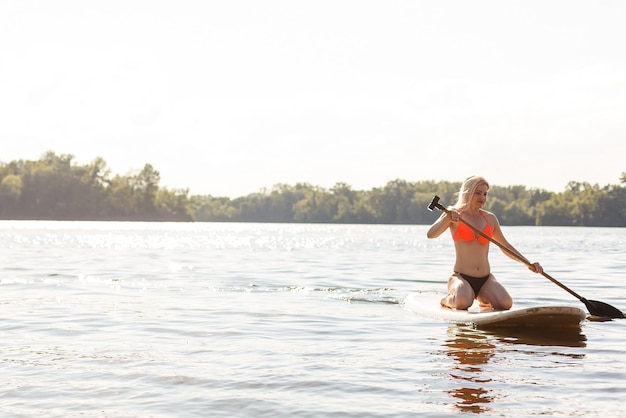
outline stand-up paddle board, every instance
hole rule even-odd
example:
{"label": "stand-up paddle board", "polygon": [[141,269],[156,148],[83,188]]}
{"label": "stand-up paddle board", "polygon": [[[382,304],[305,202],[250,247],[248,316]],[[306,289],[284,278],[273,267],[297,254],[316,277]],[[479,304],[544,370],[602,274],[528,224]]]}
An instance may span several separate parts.
{"label": "stand-up paddle board", "polygon": [[521,308],[514,307],[509,310],[486,310],[479,308],[477,301],[467,310],[458,310],[442,307],[440,301],[444,295],[432,293],[410,293],[404,301],[406,307],[413,312],[423,316],[460,324],[471,324],[478,328],[511,327],[526,328],[530,327],[545,328],[563,328],[580,327],[580,323],[586,318],[586,313],[582,309],[568,306],[544,306]]}

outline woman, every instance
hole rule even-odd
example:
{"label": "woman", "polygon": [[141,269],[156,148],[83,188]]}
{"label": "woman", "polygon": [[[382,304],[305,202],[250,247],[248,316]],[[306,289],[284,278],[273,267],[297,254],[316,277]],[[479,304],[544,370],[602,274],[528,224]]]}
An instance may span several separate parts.
{"label": "woman", "polygon": [[[458,220],[461,218],[488,236],[510,249],[514,254],[502,250],[504,254],[513,259],[523,263],[524,257],[504,238],[498,219],[494,214],[482,209],[486,202],[489,186],[488,182],[481,176],[473,176],[466,179],[462,184],[456,204],[438,218],[429,229],[427,233],[428,238],[435,238],[440,236],[446,229],[450,229],[455,246],[456,256],[454,271],[448,281],[448,295],[441,300],[442,306],[457,309],[468,309],[473,303],[476,298],[482,307],[503,310],[511,309],[512,303],[512,298],[506,290],[495,278],[491,272],[488,257],[490,240],[476,233],[468,226]],[[541,265],[535,262],[528,268],[536,273],[543,273]],[[518,255],[517,259],[513,254]]]}

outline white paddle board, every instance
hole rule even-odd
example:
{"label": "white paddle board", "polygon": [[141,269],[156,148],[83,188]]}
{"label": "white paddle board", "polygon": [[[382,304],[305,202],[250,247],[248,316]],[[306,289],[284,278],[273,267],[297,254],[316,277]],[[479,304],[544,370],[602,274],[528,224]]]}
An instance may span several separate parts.
{"label": "white paddle board", "polygon": [[511,327],[563,328],[580,327],[580,323],[586,318],[586,312],[579,308],[568,306],[542,306],[522,308],[513,307],[509,310],[486,310],[479,308],[477,301],[467,310],[458,310],[442,307],[439,301],[446,295],[431,293],[410,293],[404,301],[406,307],[413,312],[422,316],[460,324],[472,324],[478,328]]}

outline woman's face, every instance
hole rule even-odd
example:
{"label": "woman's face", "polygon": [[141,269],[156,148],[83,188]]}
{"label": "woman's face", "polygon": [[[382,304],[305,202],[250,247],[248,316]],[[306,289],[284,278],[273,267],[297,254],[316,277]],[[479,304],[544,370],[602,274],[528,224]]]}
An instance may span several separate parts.
{"label": "woman's face", "polygon": [[480,184],[476,189],[471,199],[470,206],[474,206],[480,208],[482,208],[486,202],[487,198],[488,190],[488,186],[484,184]]}

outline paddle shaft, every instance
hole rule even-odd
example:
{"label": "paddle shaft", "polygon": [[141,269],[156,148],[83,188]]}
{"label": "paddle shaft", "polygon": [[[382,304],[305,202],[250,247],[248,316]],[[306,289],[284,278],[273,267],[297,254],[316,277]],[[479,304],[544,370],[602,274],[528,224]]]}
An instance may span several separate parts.
{"label": "paddle shaft", "polygon": [[[476,233],[493,243],[506,252],[522,262],[529,267],[533,267],[533,264],[523,256],[497,241],[462,218],[458,219]],[[543,271],[540,273],[548,279],[584,303],[586,302],[586,299],[581,296]],[[438,202],[434,202],[433,206],[447,214],[449,214],[449,210]]]}

